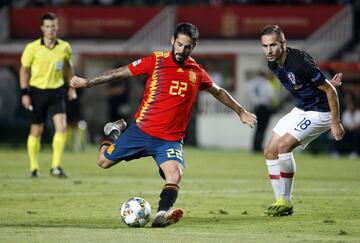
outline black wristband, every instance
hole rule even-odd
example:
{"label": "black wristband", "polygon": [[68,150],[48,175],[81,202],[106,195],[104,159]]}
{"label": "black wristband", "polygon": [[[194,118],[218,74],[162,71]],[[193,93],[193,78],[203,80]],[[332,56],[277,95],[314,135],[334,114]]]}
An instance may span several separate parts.
{"label": "black wristband", "polygon": [[22,88],[21,91],[21,96],[28,95],[29,95],[29,89],[27,88]]}

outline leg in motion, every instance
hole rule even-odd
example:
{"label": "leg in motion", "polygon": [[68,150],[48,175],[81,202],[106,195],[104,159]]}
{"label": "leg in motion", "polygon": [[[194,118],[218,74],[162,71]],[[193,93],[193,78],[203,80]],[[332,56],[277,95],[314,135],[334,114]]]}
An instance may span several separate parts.
{"label": "leg in motion", "polygon": [[27,143],[27,147],[30,164],[30,177],[33,178],[38,178],[40,174],[39,173],[39,154],[41,146],[41,137],[43,129],[43,124],[32,124],[30,129],[30,133],[28,137]]}
{"label": "leg in motion", "polygon": [[160,195],[160,199],[159,204],[158,211],[156,215],[152,224],[152,227],[165,227],[178,222],[182,218],[183,214],[183,210],[179,208],[172,208],[177,198],[179,189],[180,189],[179,185],[181,178],[182,173],[182,169],[180,165],[177,161],[167,161],[160,165],[160,167],[164,174],[166,182]]}
{"label": "leg in motion", "polygon": [[280,166],[280,196],[278,200],[273,204],[269,207],[266,213],[271,216],[287,216],[293,214],[293,209],[291,195],[292,197],[292,191],[294,179],[294,175],[296,170],[296,166],[295,161],[293,155],[291,151],[297,146],[299,145],[299,142],[291,135],[287,133],[279,140],[278,147]]}
{"label": "leg in motion", "polygon": [[58,113],[53,116],[53,120],[55,128],[55,133],[53,139],[52,145],[53,151],[53,156],[51,168],[50,173],[52,176],[60,178],[67,178],[67,177],[64,171],[61,166],[61,160],[66,142],[66,115],[63,113]]}
{"label": "leg in motion", "polygon": [[280,136],[273,132],[271,138],[269,142],[266,146],[264,150],[264,155],[266,160],[266,164],[268,169],[269,176],[274,194],[276,200],[278,200],[280,196],[280,162],[278,158],[278,143],[280,139]]}
{"label": "leg in motion", "polygon": [[98,159],[97,162],[98,166],[105,169],[109,168],[116,164],[117,163],[113,161],[108,159],[104,156],[104,152],[106,151],[111,154],[114,149],[114,144],[115,140],[119,138],[120,134],[124,131],[127,125],[127,123],[122,119],[112,122],[106,123],[104,127],[104,134],[106,135],[100,146]]}

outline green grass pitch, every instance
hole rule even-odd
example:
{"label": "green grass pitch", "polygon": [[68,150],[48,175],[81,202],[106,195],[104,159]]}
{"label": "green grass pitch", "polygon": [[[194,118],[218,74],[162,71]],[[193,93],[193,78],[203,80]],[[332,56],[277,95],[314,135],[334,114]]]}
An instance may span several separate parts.
{"label": "green grass pitch", "polygon": [[144,228],[130,228],[120,221],[119,210],[122,203],[130,197],[137,196],[144,197],[152,205],[154,217],[160,192],[164,183],[159,176],[155,162],[150,158],[121,163],[110,169],[104,170],[96,166],[97,147],[89,147],[85,153],[65,153],[63,166],[68,174],[70,179],[59,179],[50,177],[49,172],[51,153],[50,149],[43,149],[40,156],[41,166],[41,177],[37,179],[29,179],[26,149],[0,149],[0,242],[360,242],[360,160],[353,160],[343,157],[335,160],[325,156],[316,156],[300,153],[295,154],[297,165],[294,194],[294,216],[276,218],[264,216],[264,209],[274,201],[273,195],[262,156],[242,151],[206,150],[185,147],[186,168],[182,179],[180,192],[176,205],[184,209],[184,217],[178,224],[162,229],[152,228],[148,225]]}

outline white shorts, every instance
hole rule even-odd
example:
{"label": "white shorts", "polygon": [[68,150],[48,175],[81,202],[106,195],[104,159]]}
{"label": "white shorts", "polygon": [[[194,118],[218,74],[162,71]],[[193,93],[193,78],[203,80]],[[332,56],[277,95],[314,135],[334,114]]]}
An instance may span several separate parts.
{"label": "white shorts", "polygon": [[331,112],[304,111],[295,107],[287,114],[279,120],[272,131],[281,137],[287,133],[288,133],[297,139],[301,143],[300,148],[305,149],[309,143],[323,133],[324,133],[331,129]]}

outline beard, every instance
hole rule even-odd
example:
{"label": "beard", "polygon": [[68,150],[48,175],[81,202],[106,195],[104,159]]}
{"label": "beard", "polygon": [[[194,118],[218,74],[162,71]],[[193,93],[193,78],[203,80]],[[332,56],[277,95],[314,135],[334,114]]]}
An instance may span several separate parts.
{"label": "beard", "polygon": [[184,55],[184,53],[178,53],[176,54],[173,46],[172,49],[172,57],[174,62],[180,66],[183,66],[187,57],[187,56]]}

